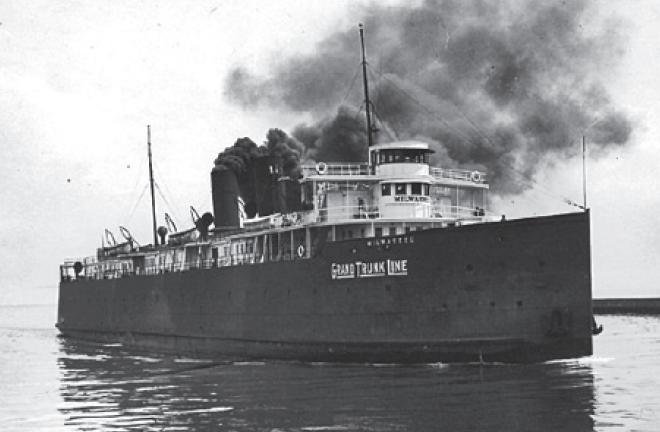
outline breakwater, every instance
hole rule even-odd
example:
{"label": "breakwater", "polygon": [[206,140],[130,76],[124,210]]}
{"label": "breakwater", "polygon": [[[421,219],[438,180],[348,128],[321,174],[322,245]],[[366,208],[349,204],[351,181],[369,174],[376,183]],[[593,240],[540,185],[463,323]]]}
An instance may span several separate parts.
{"label": "breakwater", "polygon": [[593,310],[595,314],[660,314],[660,298],[606,298],[604,299],[593,299]]}

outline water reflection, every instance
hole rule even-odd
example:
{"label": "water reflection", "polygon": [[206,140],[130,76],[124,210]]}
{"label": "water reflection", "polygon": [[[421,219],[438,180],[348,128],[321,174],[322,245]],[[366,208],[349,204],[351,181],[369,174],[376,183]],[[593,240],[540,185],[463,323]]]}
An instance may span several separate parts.
{"label": "water reflection", "polygon": [[284,362],[215,362],[136,353],[117,346],[102,346],[61,339],[59,357],[61,403],[58,410],[66,417],[68,430],[217,430],[262,431],[375,430],[379,431],[476,430],[593,430],[594,394],[593,372],[588,362],[575,361],[528,365],[438,365],[410,366],[372,365],[315,365]]}

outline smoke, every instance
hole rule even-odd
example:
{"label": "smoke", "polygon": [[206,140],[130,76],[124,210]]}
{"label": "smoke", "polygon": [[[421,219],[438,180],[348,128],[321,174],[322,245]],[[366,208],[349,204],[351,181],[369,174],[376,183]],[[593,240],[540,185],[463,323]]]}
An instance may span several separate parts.
{"label": "smoke", "polygon": [[[543,162],[573,156],[577,151],[579,137],[586,132],[591,147],[596,153],[628,143],[632,129],[630,119],[615,107],[603,84],[603,71],[611,70],[620,56],[623,42],[619,24],[607,21],[594,28],[586,26],[590,14],[588,1],[550,2],[428,0],[415,6],[386,7],[373,4],[363,9],[373,102],[379,118],[377,140],[388,141],[395,132],[398,139],[421,139],[430,142],[436,152],[434,162],[443,166],[487,169],[494,189],[500,193],[519,193],[531,186],[531,180]],[[340,105],[361,106],[361,87],[354,78],[360,62],[357,28],[331,34],[319,44],[313,54],[284,59],[271,66],[269,75],[256,75],[239,66],[227,77],[226,96],[246,107],[262,105],[310,113],[318,120],[295,127],[293,135],[303,148],[295,147],[303,159],[337,161],[366,160],[366,146],[363,113]],[[345,97],[352,81],[351,92]]]}
{"label": "smoke", "polygon": [[272,172],[275,177],[281,175],[296,178],[300,177],[300,157],[304,149],[302,144],[279,129],[269,129],[264,144],[259,146],[248,137],[240,138],[231,146],[222,151],[215,160],[214,170],[231,170],[236,176],[240,190],[240,194],[244,201],[246,213],[251,217],[261,208],[268,208],[272,207],[270,192],[273,186],[273,181],[268,172]]}
{"label": "smoke", "polygon": [[293,134],[304,146],[306,159],[321,161],[335,161],[339,162],[356,161],[365,161],[368,157],[367,153],[365,125],[364,121],[358,112],[342,105],[334,117],[323,119],[312,125],[299,125],[294,129]]}
{"label": "smoke", "polygon": [[220,170],[227,169],[233,171],[239,179],[249,176],[257,159],[268,158],[282,171],[284,176],[299,177],[300,171],[300,156],[304,149],[302,144],[288,135],[282,130],[274,128],[269,130],[264,144],[259,146],[247,137],[237,139],[233,146],[228,147],[219,154],[214,163],[214,170]]}
{"label": "smoke", "polygon": [[266,141],[264,145],[267,153],[269,157],[274,158],[281,167],[284,176],[295,178],[300,177],[300,157],[304,150],[303,145],[293,138],[288,136],[285,132],[279,129],[270,129],[267,134]]}

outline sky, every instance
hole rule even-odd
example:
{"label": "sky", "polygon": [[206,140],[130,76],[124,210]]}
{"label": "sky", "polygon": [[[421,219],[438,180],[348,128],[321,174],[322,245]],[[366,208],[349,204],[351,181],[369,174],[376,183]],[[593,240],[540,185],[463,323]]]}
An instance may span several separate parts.
{"label": "sky", "polygon": [[[369,2],[261,1],[21,1],[5,0],[0,3],[0,293],[0,304],[14,301],[28,287],[51,287],[56,291],[59,265],[64,259],[94,254],[106,227],[118,234],[118,225],[126,226],[142,244],[150,242],[151,219],[147,186],[146,125],[151,124],[156,180],[164,198],[157,194],[158,217],[168,210],[180,227],[192,226],[188,209],[191,204],[201,212],[211,210],[209,173],[216,155],[243,135],[261,143],[270,127],[290,130],[312,114],[261,106],[246,108],[228,99],[225,90],[228,73],[237,65],[255,71],[268,71],[274,61],[314,51],[317,44],[333,31],[355,27]],[[605,86],[617,107],[627,113],[634,126],[629,145],[588,157],[588,203],[592,213],[592,252],[594,297],[660,296],[660,230],[655,226],[660,207],[656,173],[660,160],[660,85],[656,84],[660,71],[660,4],[653,1],[611,1],[591,2],[594,22],[618,21],[625,32],[620,56],[603,74]],[[513,217],[573,211],[559,197],[582,202],[581,160],[579,156],[547,165],[536,173],[535,187],[520,195],[492,199],[492,210]]]}

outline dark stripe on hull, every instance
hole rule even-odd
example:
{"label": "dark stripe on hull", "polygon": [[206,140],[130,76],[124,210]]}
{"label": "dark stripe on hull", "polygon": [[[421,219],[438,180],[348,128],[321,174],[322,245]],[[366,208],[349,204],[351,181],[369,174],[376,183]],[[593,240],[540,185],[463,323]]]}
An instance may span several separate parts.
{"label": "dark stripe on hull", "polygon": [[490,362],[524,363],[539,362],[548,360],[586,356],[592,353],[591,338],[576,339],[572,338],[558,339],[552,343],[539,344],[517,339],[450,340],[421,343],[327,343],[299,342],[295,343],[239,340],[226,340],[214,338],[133,333],[92,332],[83,330],[61,330],[62,336],[103,343],[120,343],[124,346],[142,350],[149,349],[161,352],[179,353],[225,360],[253,360],[274,359],[310,362],[389,363],[409,364],[413,363]]}

